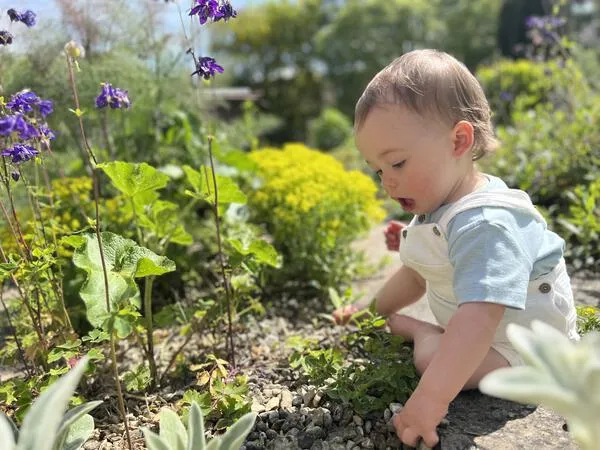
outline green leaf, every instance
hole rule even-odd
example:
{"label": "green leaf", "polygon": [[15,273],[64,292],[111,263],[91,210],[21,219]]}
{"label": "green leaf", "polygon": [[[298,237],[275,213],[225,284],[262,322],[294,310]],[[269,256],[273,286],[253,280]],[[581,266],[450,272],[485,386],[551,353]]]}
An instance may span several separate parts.
{"label": "green leaf", "polygon": [[193,400],[190,410],[188,420],[188,445],[187,450],[205,450],[206,444],[204,426],[204,421],[201,409],[197,403]]}
{"label": "green leaf", "polygon": [[145,440],[146,445],[149,450],[171,450],[167,444],[155,433],[145,428],[142,428]]}
{"label": "green leaf", "polygon": [[[67,436],[71,434],[70,427],[74,426],[76,422],[87,415],[87,413],[95,408],[103,402],[101,401],[92,401],[77,406],[68,411],[64,416],[61,424],[57,433],[58,438],[57,439],[59,449],[63,448],[62,444],[69,440]],[[93,430],[93,419],[92,421],[92,432]]]}
{"label": "green leaf", "polygon": [[[124,302],[138,306],[140,302],[140,294],[134,278],[152,275],[158,275],[175,270],[175,264],[166,257],[159,256],[148,249],[138,246],[134,241],[109,232],[102,232],[101,236],[107,273],[111,310],[116,309]],[[94,327],[100,328],[106,318],[108,312],[106,305],[104,276],[98,243],[95,235],[86,234],[87,243],[75,250],[73,257],[74,264],[86,272],[87,277],[80,291],[81,296],[87,308],[87,318]]]}
{"label": "green leaf", "polygon": [[226,447],[222,447],[222,442],[220,437],[216,437],[212,439],[211,439],[206,446],[206,450],[230,450]]}
{"label": "green leaf", "polygon": [[238,239],[229,239],[228,242],[235,250],[243,256],[253,255],[257,262],[269,265],[273,267],[280,267],[280,262],[279,255],[275,249],[267,242],[261,239],[252,240],[249,245],[244,243]]}
{"label": "green leaf", "polygon": [[13,271],[14,271],[18,268],[18,264],[8,263],[0,263],[0,281],[1,281],[9,277]]}
{"label": "green leaf", "polygon": [[9,420],[4,413],[0,411],[0,448],[4,450],[15,450],[15,437],[13,428]]}
{"label": "green leaf", "polygon": [[[213,178],[210,169],[205,166],[201,166],[200,171],[195,170],[186,164],[183,168],[187,176],[188,181],[194,189],[193,192],[186,190],[185,193],[195,198],[206,201],[214,205],[214,199],[215,191]],[[237,185],[231,178],[216,174],[216,179],[218,190],[218,205],[232,203],[245,204],[247,200],[246,195],[241,191]]]}
{"label": "green leaf", "polygon": [[80,450],[93,432],[95,427],[93,416],[86,414],[77,419],[68,429],[64,443],[57,448],[57,450]]}
{"label": "green leaf", "polygon": [[19,440],[16,450],[51,450],[57,434],[64,412],[73,393],[87,365],[87,358],[84,357],[70,372],[54,383],[36,399],[24,419],[19,436]]}
{"label": "green leaf", "polygon": [[185,231],[178,214],[180,207],[175,203],[159,200],[152,204],[151,208],[144,214],[140,216],[140,226],[151,229],[158,238],[163,238],[169,235],[169,241],[175,243],[183,245],[190,245],[193,241],[192,236]]}
{"label": "green leaf", "polygon": [[173,411],[167,408],[162,408],[160,414],[160,439],[167,444],[171,450],[186,450],[187,444],[187,433],[185,428],[178,415]]}
{"label": "green leaf", "polygon": [[109,177],[116,188],[125,195],[129,197],[133,197],[137,194],[147,191],[151,191],[164,188],[169,181],[169,177],[146,163],[131,163],[120,161],[98,164],[98,167],[104,171]]}
{"label": "green leaf", "polygon": [[232,425],[222,437],[221,447],[230,450],[238,450],[241,446],[247,436],[253,428],[257,415],[256,413],[247,413],[239,419],[236,423]]}
{"label": "green leaf", "polygon": [[[132,370],[127,372],[123,375],[123,379],[125,383],[127,391],[140,391],[144,389],[149,385],[151,377],[149,368],[146,364],[142,363]],[[161,428],[162,426],[162,418],[161,420]],[[161,435],[162,437],[162,430]]]}

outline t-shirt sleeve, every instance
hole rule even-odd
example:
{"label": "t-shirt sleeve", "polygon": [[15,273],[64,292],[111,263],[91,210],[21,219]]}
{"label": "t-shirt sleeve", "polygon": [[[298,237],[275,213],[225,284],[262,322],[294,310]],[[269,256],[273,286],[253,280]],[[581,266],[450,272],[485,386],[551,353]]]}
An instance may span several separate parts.
{"label": "t-shirt sleeve", "polygon": [[528,286],[533,263],[528,253],[517,241],[508,229],[501,224],[493,223],[484,220],[465,229],[461,230],[453,240],[449,242],[449,257],[455,269],[453,285],[458,304],[480,301],[501,304],[505,306],[517,309],[525,309]]}

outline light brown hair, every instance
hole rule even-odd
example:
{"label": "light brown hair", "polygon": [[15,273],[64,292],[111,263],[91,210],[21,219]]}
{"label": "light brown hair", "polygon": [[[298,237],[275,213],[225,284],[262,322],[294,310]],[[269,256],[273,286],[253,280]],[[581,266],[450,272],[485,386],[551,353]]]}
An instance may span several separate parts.
{"label": "light brown hair", "polygon": [[431,49],[411,51],[394,60],[370,81],[357,103],[355,110],[355,129],[359,129],[364,123],[370,111],[378,105],[391,104],[399,104],[424,118],[435,118],[452,127],[461,120],[469,121],[474,129],[474,142],[472,150],[472,160],[477,160],[494,150],[497,146],[491,119],[491,111],[481,85],[467,67],[452,56],[444,52]]}

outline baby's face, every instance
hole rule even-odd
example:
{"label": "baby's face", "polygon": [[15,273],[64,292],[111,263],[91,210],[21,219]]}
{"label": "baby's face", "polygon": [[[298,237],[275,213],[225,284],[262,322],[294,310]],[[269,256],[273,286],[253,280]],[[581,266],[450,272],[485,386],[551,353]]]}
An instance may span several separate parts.
{"label": "baby's face", "polygon": [[465,173],[465,155],[457,156],[455,150],[455,130],[445,126],[434,120],[427,120],[399,105],[386,105],[373,108],[369,113],[363,125],[356,132],[356,145],[370,168],[378,174],[388,195],[397,201],[405,211],[415,214],[429,213],[444,204],[454,201],[453,195],[458,190]]}

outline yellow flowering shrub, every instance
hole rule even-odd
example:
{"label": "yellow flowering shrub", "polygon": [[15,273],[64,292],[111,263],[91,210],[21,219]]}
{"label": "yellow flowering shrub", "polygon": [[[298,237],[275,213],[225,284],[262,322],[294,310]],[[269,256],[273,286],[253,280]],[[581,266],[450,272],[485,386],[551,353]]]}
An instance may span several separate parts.
{"label": "yellow flowering shrub", "polygon": [[250,153],[250,157],[257,165],[258,173],[264,184],[249,195],[249,206],[254,220],[264,224],[273,237],[275,246],[284,258],[284,266],[280,275],[298,281],[316,282],[321,289],[349,281],[352,264],[354,260],[349,244],[374,222],[384,220],[385,214],[380,201],[376,199],[377,186],[370,178],[358,171],[347,171],[340,162],[331,156],[309,148],[302,144],[287,144],[282,149],[265,148]]}

